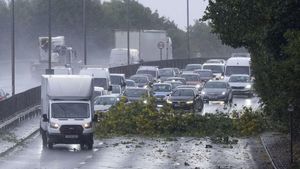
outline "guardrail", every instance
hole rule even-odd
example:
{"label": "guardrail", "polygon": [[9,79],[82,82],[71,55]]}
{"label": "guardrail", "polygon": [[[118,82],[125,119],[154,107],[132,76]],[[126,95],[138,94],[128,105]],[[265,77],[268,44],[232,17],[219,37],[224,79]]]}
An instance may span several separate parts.
{"label": "guardrail", "polygon": [[[17,117],[25,111],[40,104],[41,87],[39,86],[13,96],[7,99],[0,102],[0,124],[10,119],[14,119],[14,117]],[[127,65],[126,66],[114,67],[109,69],[111,73],[123,73],[128,77],[136,73],[136,71],[140,65],[157,66],[161,68],[166,67],[176,67],[181,69],[185,67],[186,64],[193,63],[201,63],[205,62],[208,58],[192,58],[190,59],[181,59],[165,60],[159,61],[145,62],[141,64]]]}

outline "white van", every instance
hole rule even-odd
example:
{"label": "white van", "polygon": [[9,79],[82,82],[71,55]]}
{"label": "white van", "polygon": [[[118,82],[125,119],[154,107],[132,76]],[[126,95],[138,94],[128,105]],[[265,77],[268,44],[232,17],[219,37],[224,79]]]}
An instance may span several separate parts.
{"label": "white van", "polygon": [[83,66],[79,73],[81,75],[88,75],[93,77],[93,81],[94,87],[103,87],[106,93],[109,94],[112,89],[111,84],[109,69],[107,68],[102,68],[98,66]]}
{"label": "white van", "polygon": [[[109,66],[112,67],[123,66],[128,64],[128,59],[127,48],[115,48],[111,50],[110,58],[109,62]],[[129,64],[138,64],[140,60],[139,55],[139,51],[136,49],[130,49],[130,57]]]}
{"label": "white van", "polygon": [[251,71],[250,66],[251,58],[249,57],[232,57],[227,60],[225,68],[225,80],[228,81],[231,75],[236,74],[245,74],[251,76]]}

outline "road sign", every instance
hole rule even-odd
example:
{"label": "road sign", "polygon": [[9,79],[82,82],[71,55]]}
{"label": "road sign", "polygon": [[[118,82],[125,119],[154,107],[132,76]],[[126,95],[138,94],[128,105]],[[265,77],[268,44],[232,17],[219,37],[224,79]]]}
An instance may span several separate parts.
{"label": "road sign", "polygon": [[157,46],[159,49],[163,49],[165,47],[165,43],[161,41],[159,42],[158,42]]}

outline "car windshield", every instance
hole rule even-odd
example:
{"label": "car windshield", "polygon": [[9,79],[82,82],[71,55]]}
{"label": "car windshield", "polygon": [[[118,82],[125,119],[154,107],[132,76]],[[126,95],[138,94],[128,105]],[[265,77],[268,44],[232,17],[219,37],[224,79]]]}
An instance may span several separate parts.
{"label": "car windshield", "polygon": [[199,76],[197,75],[182,75],[183,79],[184,77],[186,81],[199,81]]}
{"label": "car windshield", "polygon": [[214,73],[224,73],[224,66],[222,65],[203,65],[203,69],[209,69]]}
{"label": "car windshield", "polygon": [[105,91],[106,89],[107,91],[107,79],[105,78],[94,78],[93,82],[94,84],[94,86],[101,87],[103,87]]}
{"label": "car windshield", "polygon": [[232,75],[233,74],[244,74],[248,75],[250,74],[250,70],[249,66],[227,66],[226,69],[225,75],[228,76]]}
{"label": "car windshield", "polygon": [[170,92],[172,89],[173,88],[169,85],[163,84],[159,84],[161,85],[154,85],[153,87],[153,91],[156,92]]}
{"label": "car windshield", "polygon": [[147,90],[145,89],[127,89],[124,94],[125,96],[132,97],[141,97],[145,95],[147,95]]}
{"label": "car windshield", "polygon": [[169,77],[174,76],[173,71],[172,69],[160,69],[159,72],[159,76],[164,77]]}
{"label": "car windshield", "polygon": [[226,83],[224,82],[208,82],[206,83],[204,88],[226,88]]}
{"label": "car windshield", "polygon": [[52,118],[86,118],[90,117],[89,103],[52,103],[51,106],[51,112]]}
{"label": "car windshield", "polygon": [[96,99],[95,97],[94,105],[111,105],[116,104],[114,103],[118,100],[117,99],[116,97],[97,97]]}
{"label": "car windshield", "polygon": [[147,83],[148,81],[147,77],[135,77],[137,76],[129,78],[134,81],[136,83]]}
{"label": "car windshield", "polygon": [[115,94],[120,94],[121,93],[121,89],[120,86],[112,86],[112,93]]}
{"label": "car windshield", "polygon": [[191,89],[177,89],[179,90],[175,90],[172,94],[172,96],[194,96],[194,91]]}
{"label": "car windshield", "polygon": [[229,82],[249,82],[250,78],[247,76],[231,76],[229,80]]}
{"label": "car windshield", "polygon": [[135,87],[135,82],[133,81],[126,81],[126,86],[131,87]]}
{"label": "car windshield", "polygon": [[116,76],[112,75],[110,76],[111,84],[116,85],[120,85],[121,83],[122,77],[120,76]]}
{"label": "car windshield", "polygon": [[154,70],[138,70],[136,74],[149,74],[153,76],[154,77],[156,77],[156,71]]}
{"label": "car windshield", "polygon": [[192,71],[198,69],[202,69],[202,66],[200,65],[186,65],[185,70],[188,71]]}
{"label": "car windshield", "polygon": [[195,73],[199,74],[201,78],[202,77],[211,77],[212,76],[212,72],[206,71],[196,71]]}

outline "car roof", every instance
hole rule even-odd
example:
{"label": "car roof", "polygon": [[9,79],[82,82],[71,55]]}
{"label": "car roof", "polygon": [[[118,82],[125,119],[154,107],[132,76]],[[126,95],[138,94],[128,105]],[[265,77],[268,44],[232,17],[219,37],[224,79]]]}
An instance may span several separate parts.
{"label": "car roof", "polygon": [[194,73],[196,71],[201,72],[212,72],[212,70],[208,69],[198,69],[194,70]]}
{"label": "car roof", "polygon": [[196,86],[194,85],[181,85],[176,87],[180,88],[196,88]]}
{"label": "car roof", "polygon": [[186,67],[187,65],[192,66],[202,66],[202,64],[187,64]]}
{"label": "car roof", "polygon": [[116,98],[120,96],[117,94],[111,94],[109,95],[103,95],[95,97],[96,98],[103,98],[112,97]]}
{"label": "car roof", "polygon": [[225,66],[225,63],[204,63],[203,66],[208,65],[212,65],[221,66]]}
{"label": "car roof", "polygon": [[181,75],[194,75],[199,76],[199,74],[195,73],[185,72]]}
{"label": "car roof", "polygon": [[125,77],[125,74],[122,74],[110,73],[111,76],[120,76]]}
{"label": "car roof", "polygon": [[185,80],[183,77],[169,77],[166,79],[184,79]]}
{"label": "car roof", "polygon": [[249,77],[249,75],[245,74],[233,74],[229,77],[236,76],[245,76]]}
{"label": "car roof", "polygon": [[132,89],[133,90],[145,90],[149,91],[149,89],[147,88],[133,87],[128,87],[124,90]]}
{"label": "car roof", "polygon": [[169,83],[154,83],[153,86],[156,85],[172,85]]}
{"label": "car roof", "polygon": [[182,82],[180,81],[166,81],[163,83],[181,83],[182,85]]}
{"label": "car roof", "polygon": [[227,83],[227,81],[223,80],[210,80],[205,83],[211,83],[212,81],[212,83],[216,82],[220,82]]}
{"label": "car roof", "polygon": [[148,78],[149,77],[145,74],[137,74],[130,76],[130,78],[135,77],[144,77]]}

